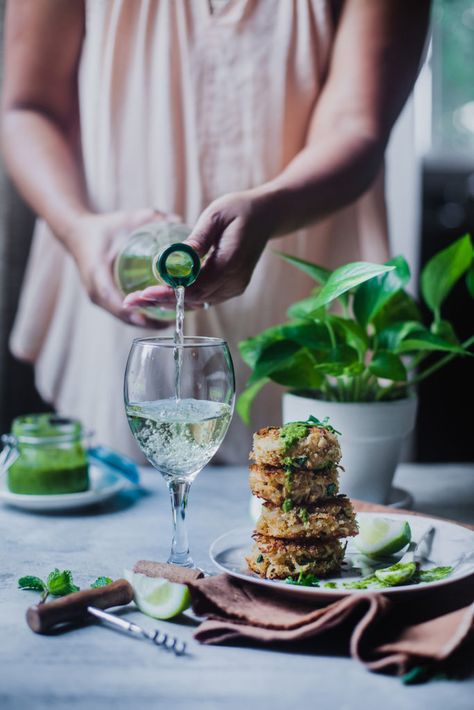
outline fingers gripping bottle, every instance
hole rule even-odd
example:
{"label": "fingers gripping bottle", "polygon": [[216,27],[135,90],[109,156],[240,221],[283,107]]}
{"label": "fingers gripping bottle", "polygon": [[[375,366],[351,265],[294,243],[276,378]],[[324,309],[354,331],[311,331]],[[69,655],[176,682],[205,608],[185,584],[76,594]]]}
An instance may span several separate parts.
{"label": "fingers gripping bottle", "polygon": [[[116,258],[114,266],[114,276],[117,286],[124,295],[155,285],[167,285],[173,288],[190,286],[196,279],[201,269],[201,261],[196,251],[184,242],[191,232],[189,227],[180,223],[158,221],[141,226],[130,235]],[[142,309],[149,318],[171,320],[175,318],[175,311],[172,307],[154,305]]]}

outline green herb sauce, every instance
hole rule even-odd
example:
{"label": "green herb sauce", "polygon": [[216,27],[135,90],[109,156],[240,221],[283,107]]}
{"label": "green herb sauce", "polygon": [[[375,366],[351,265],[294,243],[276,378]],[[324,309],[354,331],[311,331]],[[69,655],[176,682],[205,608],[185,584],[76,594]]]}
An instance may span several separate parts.
{"label": "green herb sauce", "polygon": [[290,498],[286,498],[283,503],[282,506],[282,510],[286,513],[287,513],[292,510],[293,506],[294,505],[292,500]]}
{"label": "green herb sauce", "polygon": [[425,570],[420,570],[417,577],[420,582],[432,582],[437,581],[443,579],[453,572],[453,567],[449,566],[440,566]]}
{"label": "green herb sauce", "polygon": [[297,422],[292,422],[280,428],[280,440],[283,446],[284,452],[287,453],[296,443],[307,435],[308,428],[308,424]]}
{"label": "green herb sauce", "polygon": [[376,575],[373,575],[357,580],[350,582],[343,583],[342,586],[347,589],[367,589],[374,586],[379,588],[382,586],[379,581],[375,576]]}

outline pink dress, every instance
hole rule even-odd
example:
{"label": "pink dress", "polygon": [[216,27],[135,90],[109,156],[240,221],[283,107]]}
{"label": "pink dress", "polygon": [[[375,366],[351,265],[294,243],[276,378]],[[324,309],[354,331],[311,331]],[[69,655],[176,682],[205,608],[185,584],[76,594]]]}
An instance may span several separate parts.
{"label": "pink dress", "polygon": [[[91,202],[99,212],[151,206],[179,214],[191,226],[210,201],[226,193],[256,186],[276,176],[305,145],[307,127],[328,67],[333,36],[330,2],[323,0],[231,0],[211,15],[208,0],[87,0],[86,34],[80,64],[80,100],[82,143],[87,184]],[[15,356],[35,363],[37,387],[44,399],[54,404],[60,413],[77,416],[96,432],[99,441],[135,456],[138,452],[127,426],[122,397],[124,368],[132,339],[145,332],[124,324],[89,302],[72,259],[55,239],[45,222],[37,225],[11,344]],[[315,283],[274,255],[277,249],[333,267],[354,259],[381,261],[386,258],[387,238],[382,174],[372,188],[355,203],[315,226],[269,243],[243,296],[186,317],[186,333],[224,337],[229,343],[235,364],[238,392],[250,374],[237,353],[239,341],[283,320],[289,304],[308,295]],[[246,461],[252,433],[235,414],[228,436],[215,460],[230,463]],[[255,403],[252,428],[279,423],[281,388],[267,385]]]}

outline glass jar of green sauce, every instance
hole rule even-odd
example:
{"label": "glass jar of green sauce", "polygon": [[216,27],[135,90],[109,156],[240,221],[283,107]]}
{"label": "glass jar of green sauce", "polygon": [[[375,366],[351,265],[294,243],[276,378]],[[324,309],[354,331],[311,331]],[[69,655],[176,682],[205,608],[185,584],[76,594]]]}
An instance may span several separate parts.
{"label": "glass jar of green sauce", "polygon": [[85,442],[88,435],[79,421],[50,414],[20,416],[13,421],[11,434],[2,437],[4,448],[2,458],[7,471],[7,485],[11,492],[21,494],[44,495],[81,492],[89,488],[88,464]]}

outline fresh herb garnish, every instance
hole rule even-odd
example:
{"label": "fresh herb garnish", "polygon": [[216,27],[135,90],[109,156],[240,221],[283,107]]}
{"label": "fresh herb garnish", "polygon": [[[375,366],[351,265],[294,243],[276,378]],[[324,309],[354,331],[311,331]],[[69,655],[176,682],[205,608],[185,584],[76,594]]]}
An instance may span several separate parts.
{"label": "fresh herb garnish", "polygon": [[297,576],[290,576],[285,579],[285,583],[289,584],[301,586],[320,587],[319,580],[315,575],[310,573],[306,573],[301,570]]}
{"label": "fresh herb garnish", "polygon": [[79,591],[79,587],[74,584],[71,570],[66,570],[60,571],[59,569],[55,568],[48,576],[46,584],[49,593],[54,596],[62,596]]}
{"label": "fresh herb garnish", "polygon": [[317,426],[321,428],[326,429],[328,432],[340,435],[342,434],[331,425],[329,423],[329,417],[325,417],[322,421],[312,415],[306,420],[307,424],[311,426]]}
{"label": "fresh herb garnish", "polygon": [[100,576],[90,585],[92,589],[93,588],[98,588],[106,586],[114,581],[110,577],[104,576]]}
{"label": "fresh herb garnish", "polygon": [[294,506],[293,502],[290,498],[286,498],[283,502],[282,506],[282,510],[286,513],[287,513],[292,510],[293,506]]}
{"label": "fresh herb garnish", "polygon": [[79,587],[74,584],[71,571],[67,570],[60,571],[57,567],[48,576],[46,582],[35,576],[27,576],[21,577],[18,581],[19,588],[43,592],[42,593],[40,602],[44,602],[49,595],[56,596],[64,596],[71,593],[79,591]]}
{"label": "fresh herb garnish", "polygon": [[326,582],[323,586],[326,588],[335,589],[337,588],[337,584],[334,582]]}
{"label": "fresh herb garnish", "polygon": [[39,577],[33,576],[25,576],[18,579],[18,584],[19,588],[27,590],[32,590],[39,591],[43,592],[45,588],[45,584]]}
{"label": "fresh herb garnish", "polygon": [[[281,427],[279,436],[286,454],[297,442],[305,437],[312,426],[317,426],[326,430],[331,433],[342,434],[329,424],[329,417],[320,420],[312,415],[305,421],[299,421],[291,422]],[[290,456],[283,460],[285,466],[287,461],[291,461],[290,465],[294,466],[296,462],[300,457],[296,457],[292,460]],[[305,461],[308,458],[304,457]]]}
{"label": "fresh herb garnish", "polygon": [[302,468],[305,464],[307,461],[308,457],[306,455],[303,455],[299,456],[293,457],[292,466],[294,468]]}
{"label": "fresh herb garnish", "polygon": [[329,496],[333,496],[337,489],[337,485],[335,483],[331,483],[327,485],[326,490],[326,495]]}
{"label": "fresh herb garnish", "polygon": [[306,525],[309,521],[309,515],[308,510],[304,507],[300,507],[298,513],[300,520]]}
{"label": "fresh herb garnish", "polygon": [[260,563],[263,562],[264,558],[262,554],[261,553],[257,556],[256,561],[256,563]]}
{"label": "fresh herb garnish", "polygon": [[[65,570],[61,571],[57,568],[50,572],[45,582],[40,577],[27,575],[19,578],[18,585],[20,589],[37,591],[41,592],[41,597],[40,601],[44,602],[48,596],[64,596],[81,590],[74,582],[71,570]],[[100,576],[91,584],[91,588],[99,588],[107,585],[113,582],[112,578],[105,576]]]}

